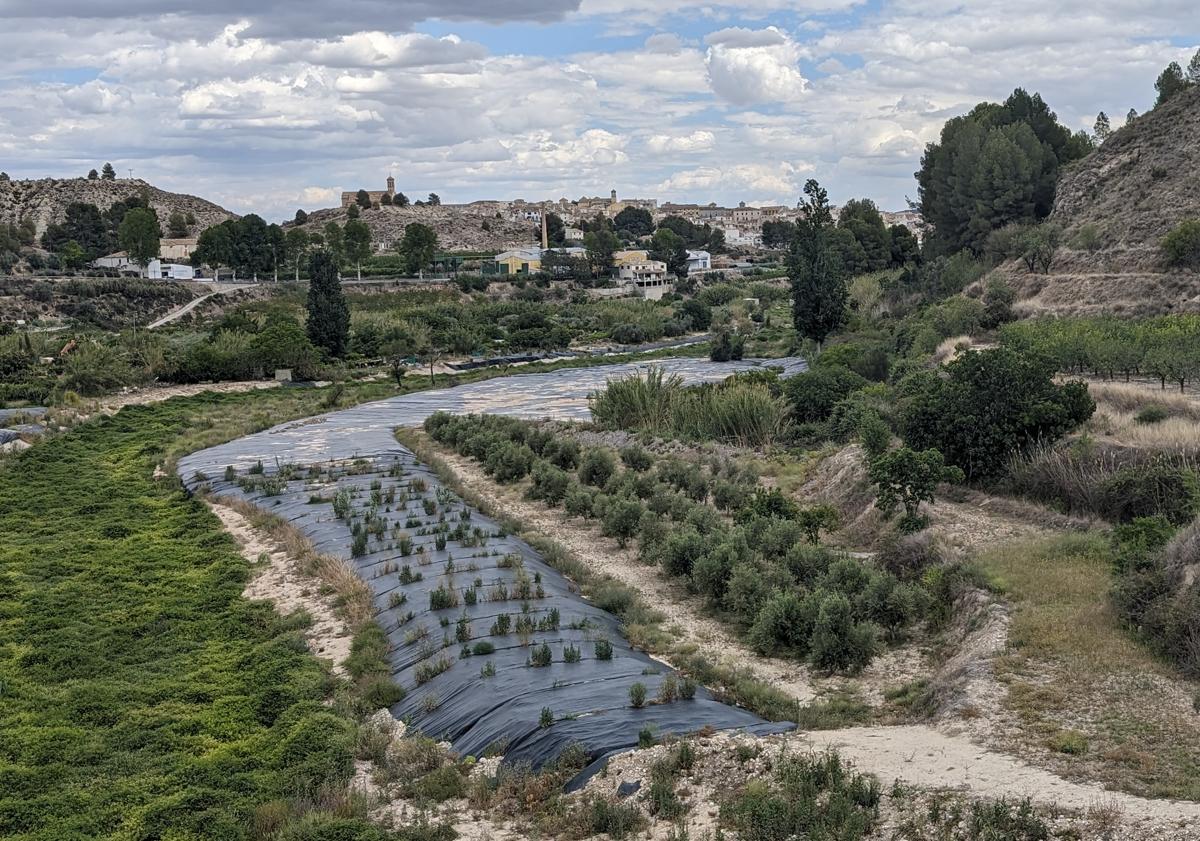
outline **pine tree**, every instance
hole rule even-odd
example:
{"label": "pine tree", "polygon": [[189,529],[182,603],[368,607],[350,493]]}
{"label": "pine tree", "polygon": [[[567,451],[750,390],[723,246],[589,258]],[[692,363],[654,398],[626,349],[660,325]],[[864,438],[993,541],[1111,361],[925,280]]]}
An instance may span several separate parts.
{"label": "pine tree", "polygon": [[1159,76],[1155,84],[1155,88],[1158,93],[1158,97],[1155,104],[1156,107],[1163,104],[1186,88],[1188,84],[1181,67],[1177,62],[1171,62],[1168,66]]}
{"label": "pine tree", "polygon": [[330,356],[341,357],[345,353],[349,336],[350,314],[341,286],[337,264],[329,251],[321,250],[312,254],[309,260],[309,271],[310,283],[307,301],[307,335],[314,345],[325,350]]}
{"label": "pine tree", "polygon": [[1200,50],[1197,51],[1189,62],[1186,75],[1188,82],[1194,85],[1200,85]]}
{"label": "pine tree", "polygon": [[1100,111],[1097,116],[1094,126],[1094,134],[1097,141],[1101,143],[1111,135],[1111,127],[1109,119],[1104,111]]}
{"label": "pine tree", "polygon": [[116,180],[116,173],[111,163],[106,162],[102,167],[101,176],[102,180]]}
{"label": "pine tree", "polygon": [[307,213],[302,209],[298,209],[295,214],[294,219],[294,224],[299,225],[303,225],[307,223],[308,219]]}
{"label": "pine tree", "polygon": [[97,170],[93,168],[88,172],[87,179],[90,180],[99,180],[99,174]]}
{"label": "pine tree", "polygon": [[1129,125],[1136,121],[1139,115],[1135,108],[1131,107],[1128,112],[1126,116],[1126,125]]}
{"label": "pine tree", "polygon": [[833,224],[827,193],[816,180],[809,179],[803,189],[807,198],[787,262],[792,292],[793,322],[798,333],[820,345],[830,333],[844,322],[848,295],[840,259],[832,247],[830,236]]}

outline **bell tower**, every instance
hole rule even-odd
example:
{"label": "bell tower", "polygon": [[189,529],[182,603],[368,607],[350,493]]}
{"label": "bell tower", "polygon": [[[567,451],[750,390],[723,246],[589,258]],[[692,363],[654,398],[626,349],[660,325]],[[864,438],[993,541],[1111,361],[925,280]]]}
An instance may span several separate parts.
{"label": "bell tower", "polygon": [[388,195],[394,197],[395,193],[395,180],[393,176],[389,175],[386,181],[387,187],[387,191]]}

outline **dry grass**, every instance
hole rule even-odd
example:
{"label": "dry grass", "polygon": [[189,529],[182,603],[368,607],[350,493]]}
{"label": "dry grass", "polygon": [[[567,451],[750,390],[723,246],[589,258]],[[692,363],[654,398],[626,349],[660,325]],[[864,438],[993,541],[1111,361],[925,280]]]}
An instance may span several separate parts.
{"label": "dry grass", "polygon": [[[1035,755],[1064,775],[1097,779],[1115,788],[1143,795],[1200,799],[1200,722],[1190,705],[1197,686],[1160,661],[1123,628],[1109,600],[1111,552],[1103,535],[1069,535],[1030,543],[998,547],[978,557],[978,564],[1015,602],[1007,654],[996,661],[995,674],[1009,689],[1005,703],[1016,729],[1001,737],[1008,748]],[[1050,747],[1061,742],[1064,733],[1077,733],[1072,752]]]}
{"label": "dry grass", "polygon": [[1139,411],[1153,405],[1162,406],[1171,416],[1191,419],[1200,423],[1200,400],[1193,395],[1180,393],[1172,390],[1164,390],[1147,383],[1093,382],[1089,382],[1089,392],[1101,408],[1121,413],[1135,414]]}
{"label": "dry grass", "polygon": [[974,344],[972,338],[968,335],[962,335],[944,339],[936,348],[933,355],[933,361],[938,364],[942,364],[951,361],[963,351],[971,348]]}
{"label": "dry grass", "polygon": [[1140,449],[1175,452],[1186,454],[1200,452],[1200,420],[1184,416],[1172,416],[1156,423],[1138,423],[1135,413],[1115,412],[1101,407],[1089,423],[1089,428],[1119,443]]}
{"label": "dry grass", "polygon": [[315,578],[335,592],[335,603],[354,632],[373,619],[374,609],[371,592],[368,586],[347,561],[333,556],[318,553],[309,539],[301,531],[275,515],[265,512],[246,500],[228,497],[219,497],[213,500],[236,511],[247,519],[253,527],[265,535],[298,563],[302,572]]}

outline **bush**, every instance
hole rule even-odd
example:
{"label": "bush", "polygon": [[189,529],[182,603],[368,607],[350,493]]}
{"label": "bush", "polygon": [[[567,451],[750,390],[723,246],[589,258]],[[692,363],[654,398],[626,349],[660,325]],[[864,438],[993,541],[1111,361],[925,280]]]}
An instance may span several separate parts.
{"label": "bush", "polygon": [[749,632],[749,643],[759,653],[765,655],[775,654],[782,649],[793,655],[802,656],[807,652],[816,621],[819,605],[814,597],[801,598],[792,592],[776,592],[762,605]]}
{"label": "bush", "polygon": [[545,443],[541,455],[555,466],[565,470],[573,470],[578,466],[580,454],[580,446],[575,439],[565,436],[555,436]]}
{"label": "bush", "polygon": [[534,458],[532,450],[526,445],[507,442],[491,449],[484,462],[484,470],[501,483],[510,483],[518,481],[528,475],[533,463]]}
{"label": "bush", "polygon": [[590,448],[583,454],[579,467],[579,478],[582,483],[599,488],[604,486],[616,470],[615,460],[608,450],[600,448]]}
{"label": "bush", "polygon": [[532,483],[528,493],[529,498],[545,501],[549,506],[554,507],[562,503],[565,499],[571,486],[571,475],[565,471],[545,461],[538,460],[531,471]]}
{"label": "bush", "polygon": [[1169,414],[1166,408],[1156,404],[1145,407],[1136,414],[1135,419],[1135,423],[1146,425],[1160,423],[1168,418]]}
{"label": "bush", "polygon": [[865,378],[843,366],[831,365],[819,367],[796,375],[785,381],[784,393],[792,407],[793,417],[802,422],[823,421],[829,417],[835,404],[853,392],[866,387],[869,383]]}
{"label": "bush", "polygon": [[711,346],[710,353],[710,360],[716,362],[724,362],[741,360],[743,356],[745,339],[740,334],[736,334],[727,329],[719,331]]}
{"label": "bush", "polygon": [[1190,219],[1182,222],[1169,232],[1161,242],[1161,249],[1167,264],[1174,266],[1200,266],[1200,219]]}
{"label": "bush", "polygon": [[603,518],[602,527],[604,534],[617,538],[619,545],[624,547],[630,538],[638,533],[644,508],[641,503],[631,500],[618,500],[609,506]]}
{"label": "bush", "polygon": [[593,516],[593,506],[594,492],[582,487],[574,486],[569,489],[564,498],[564,510],[573,516],[588,517]]}
{"label": "bush", "polygon": [[636,682],[629,687],[628,692],[631,706],[635,708],[639,708],[643,707],[646,699],[646,688],[644,684],[640,682]]}
{"label": "bush", "polygon": [[1174,466],[1163,458],[1149,463],[1124,468],[1103,482],[1099,492],[1102,501],[1099,513],[1112,522],[1128,522],[1138,518],[1160,515],[1177,526],[1188,522],[1200,508],[1200,485],[1192,471]]}
{"label": "bush", "polygon": [[621,459],[625,466],[631,470],[638,472],[643,472],[649,470],[653,463],[652,455],[643,448],[635,443],[622,448],[620,452]]}
{"label": "bush", "polygon": [[607,661],[612,659],[613,649],[611,642],[606,639],[598,639],[593,642],[594,648],[594,656],[597,661]]}
{"label": "bush", "polygon": [[440,803],[450,799],[460,798],[466,795],[466,779],[455,765],[449,764],[432,771],[415,781],[413,788],[416,794],[422,799]]}
{"label": "bush", "polygon": [[825,671],[857,671],[869,663],[875,652],[876,643],[874,630],[869,624],[853,622],[851,605],[845,596],[838,594],[826,595],[820,605],[811,640],[811,662],[814,668]]}

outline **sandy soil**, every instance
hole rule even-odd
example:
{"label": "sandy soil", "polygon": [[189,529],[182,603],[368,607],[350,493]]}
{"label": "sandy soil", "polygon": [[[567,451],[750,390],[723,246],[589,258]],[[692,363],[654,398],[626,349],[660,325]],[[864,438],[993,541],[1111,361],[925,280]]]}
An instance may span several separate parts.
{"label": "sandy soil", "polygon": [[239,544],[244,557],[253,564],[265,562],[246,585],[243,594],[247,599],[271,601],[282,616],[304,609],[313,619],[305,634],[310,650],[319,657],[332,661],[334,674],[345,675],[342,665],[350,652],[352,636],[347,624],[335,614],[332,600],[322,594],[320,581],[300,572],[294,560],[279,547],[262,536],[242,514],[225,505],[210,502],[209,507]]}
{"label": "sandy soil", "polygon": [[128,405],[142,405],[166,400],[177,397],[192,396],[206,392],[221,393],[235,393],[280,387],[280,383],[272,381],[240,381],[219,383],[180,385],[154,385],[104,397],[98,400],[98,406],[102,412],[113,413]]}

